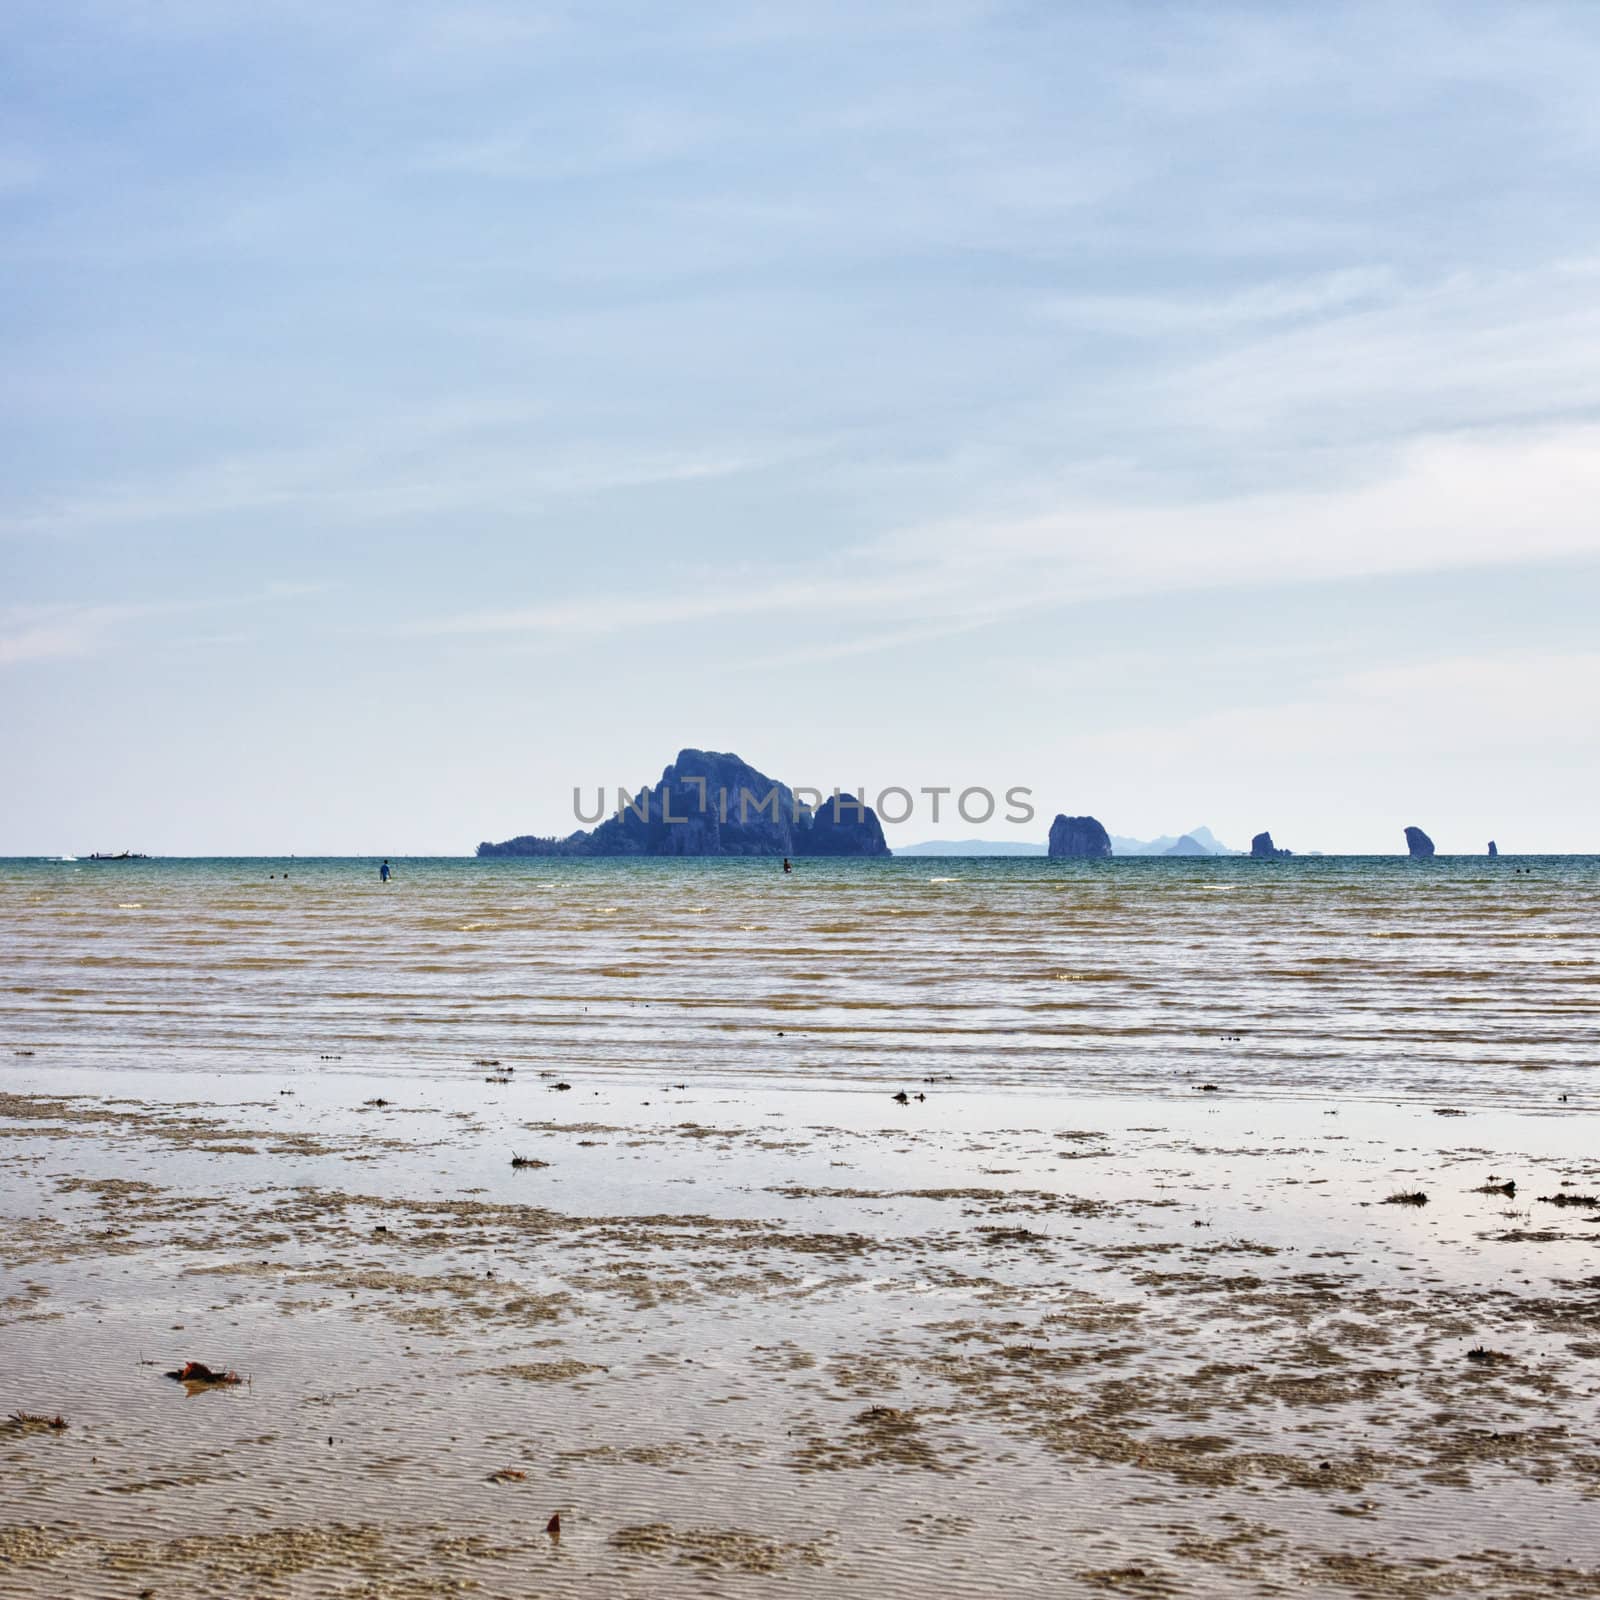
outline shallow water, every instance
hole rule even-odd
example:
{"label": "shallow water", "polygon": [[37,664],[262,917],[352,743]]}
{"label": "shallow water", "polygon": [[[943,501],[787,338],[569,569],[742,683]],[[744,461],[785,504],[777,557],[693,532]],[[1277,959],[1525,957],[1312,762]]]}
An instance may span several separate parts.
{"label": "shallow water", "polygon": [[765,1079],[843,1084],[945,1076],[968,1085],[1184,1091],[1201,1079],[1257,1092],[1421,1097],[1531,1104],[1595,1095],[1600,1019],[1600,857],[1456,858],[1419,863],[1397,858],[1050,861],[1045,859],[806,861],[786,879],[773,861],[401,861],[385,887],[372,860],[164,860],[145,863],[0,862],[0,1046],[105,1069],[425,1071],[476,1056],[512,1058],[572,1072],[638,1073],[726,1083]]}

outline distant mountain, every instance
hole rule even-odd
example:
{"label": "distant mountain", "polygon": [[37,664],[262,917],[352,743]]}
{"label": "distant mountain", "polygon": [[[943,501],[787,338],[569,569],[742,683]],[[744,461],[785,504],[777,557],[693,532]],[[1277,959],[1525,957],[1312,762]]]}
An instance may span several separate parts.
{"label": "distant mountain", "polygon": [[658,781],[619,801],[616,813],[590,831],[580,829],[562,839],[525,835],[504,841],[479,843],[477,856],[889,856],[876,812],[847,793],[807,805],[789,787],[761,773],[734,754],[684,748]]}
{"label": "distant mountain", "polygon": [[1142,840],[1113,835],[1111,839],[1113,854],[1119,856],[1202,855],[1242,855],[1246,852],[1228,847],[1216,838],[1208,827],[1200,826],[1178,836],[1164,835],[1152,840]]}
{"label": "distant mountain", "polygon": [[938,857],[985,856],[1044,856],[1047,848],[1043,843],[1028,843],[974,839],[963,840],[932,840],[909,846],[897,846],[894,853],[897,857],[916,856]]}
{"label": "distant mountain", "polygon": [[[1208,827],[1200,826],[1182,835],[1165,835],[1152,840],[1140,840],[1122,836],[1111,835],[1112,855],[1117,856],[1192,856],[1244,855],[1248,852],[1230,848],[1217,839]],[[1040,856],[1048,853],[1044,844],[977,839],[960,840],[931,840],[912,845],[895,847],[896,856]]]}

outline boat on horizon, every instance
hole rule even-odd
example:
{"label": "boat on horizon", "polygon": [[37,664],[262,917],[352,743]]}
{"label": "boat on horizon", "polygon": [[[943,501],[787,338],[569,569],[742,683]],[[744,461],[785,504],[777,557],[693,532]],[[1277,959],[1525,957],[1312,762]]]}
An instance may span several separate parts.
{"label": "boat on horizon", "polygon": [[144,861],[150,859],[149,855],[128,851],[117,853],[106,853],[96,852],[75,859],[83,861],[103,862],[126,861]]}

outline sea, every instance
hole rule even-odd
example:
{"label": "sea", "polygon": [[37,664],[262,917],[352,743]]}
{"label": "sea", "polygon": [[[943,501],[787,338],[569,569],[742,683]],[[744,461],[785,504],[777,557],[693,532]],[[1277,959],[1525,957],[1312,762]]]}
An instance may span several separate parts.
{"label": "sea", "polygon": [[919,1090],[929,1083],[1076,1094],[1192,1094],[1207,1085],[1256,1095],[1421,1100],[1454,1107],[1600,1103],[1600,856],[1400,858],[1127,858],[1088,862],[1027,858],[802,859],[788,877],[775,859],[398,859],[386,885],[374,859],[0,860],[0,1044],[47,1086],[52,1072],[238,1074],[436,1073],[483,1061],[570,1078]]}

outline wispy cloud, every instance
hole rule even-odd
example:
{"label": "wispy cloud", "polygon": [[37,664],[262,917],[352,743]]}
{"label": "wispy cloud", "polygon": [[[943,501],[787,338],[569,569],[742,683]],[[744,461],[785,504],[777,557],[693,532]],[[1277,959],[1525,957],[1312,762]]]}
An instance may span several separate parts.
{"label": "wispy cloud", "polygon": [[238,453],[183,470],[107,485],[80,494],[36,501],[0,516],[0,536],[79,536],[265,513],[314,514],[320,523],[335,526],[475,510],[527,509],[543,501],[644,486],[714,481],[754,471],[806,448],[792,441],[776,447],[728,440],[677,449],[570,443],[536,448],[548,409],[527,403],[509,407],[470,404],[419,417],[398,417],[364,425],[330,442]]}
{"label": "wispy cloud", "polygon": [[822,578],[807,567],[759,568],[688,591],[578,596],[533,606],[468,612],[414,624],[415,633],[601,635],[732,618],[830,616],[873,633],[893,624],[946,628],[1122,596],[1235,586],[1256,587],[1523,562],[1600,558],[1600,528],[1591,509],[1600,497],[1600,425],[1528,433],[1444,436],[1411,444],[1366,481],[1342,487],[1219,496],[1207,501],[1072,500],[1035,515],[990,520],[978,517],[910,527],[860,547]]}
{"label": "wispy cloud", "polygon": [[68,659],[96,654],[106,647],[118,629],[131,622],[159,614],[161,607],[99,604],[83,605],[64,604],[41,606],[16,606],[0,609],[0,667]]}
{"label": "wispy cloud", "polygon": [[1193,426],[1237,441],[1247,436],[1304,450],[1311,428],[1330,446],[1492,424],[1515,425],[1537,419],[1592,415],[1600,405],[1600,373],[1586,355],[1600,336],[1600,259],[1580,258],[1523,270],[1461,271],[1409,284],[1373,301],[1329,309],[1332,313],[1249,338],[1195,361],[1179,361],[1154,383],[1153,401],[1165,414],[1184,417]]}
{"label": "wispy cloud", "polygon": [[1268,751],[1280,759],[1326,760],[1330,753],[1359,752],[1364,763],[1402,757],[1412,766],[1493,751],[1497,761],[1563,744],[1592,723],[1594,707],[1600,704],[1600,652],[1547,653],[1527,650],[1446,657],[1331,673],[1309,690],[1286,702],[1193,711],[1174,719],[1142,718],[1134,725],[1092,734],[1083,743],[1109,762],[1158,744],[1168,765],[1231,759],[1240,751]]}
{"label": "wispy cloud", "polygon": [[1040,310],[1048,320],[1098,333],[1167,341],[1175,336],[1229,333],[1271,324],[1318,319],[1392,298],[1397,287],[1394,270],[1384,267],[1356,267],[1302,277],[1273,280],[1218,295],[1193,295],[1181,298],[1161,293],[1059,297],[1046,300]]}
{"label": "wispy cloud", "polygon": [[565,120],[547,114],[477,135],[428,142],[415,160],[418,170],[494,179],[545,179],[638,171],[694,156],[716,140],[733,136],[736,130],[725,121],[690,108],[645,105],[626,108],[598,125],[577,106]]}
{"label": "wispy cloud", "polygon": [[278,582],[236,595],[198,597],[192,600],[111,604],[76,602],[0,607],[0,666],[15,666],[93,657],[128,645],[152,623],[161,624],[161,641],[193,647],[224,645],[248,636],[234,630],[175,635],[172,626],[180,620],[213,617],[246,608],[283,607],[290,602],[324,592],[328,585],[312,582]]}

